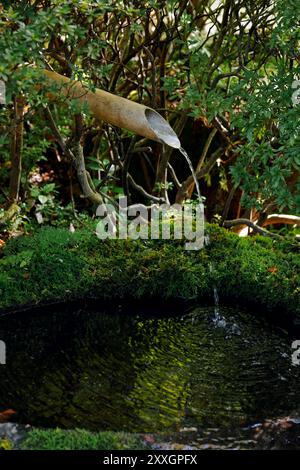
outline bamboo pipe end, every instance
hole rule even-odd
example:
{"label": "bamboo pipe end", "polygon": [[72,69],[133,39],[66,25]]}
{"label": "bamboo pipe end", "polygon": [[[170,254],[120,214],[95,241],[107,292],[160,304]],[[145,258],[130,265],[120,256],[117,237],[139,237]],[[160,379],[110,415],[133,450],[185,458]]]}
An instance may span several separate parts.
{"label": "bamboo pipe end", "polygon": [[150,108],[145,108],[145,117],[147,121],[149,126],[153,132],[157,136],[157,140],[170,146],[179,149],[181,145],[177,135],[165,119],[157,112]]}

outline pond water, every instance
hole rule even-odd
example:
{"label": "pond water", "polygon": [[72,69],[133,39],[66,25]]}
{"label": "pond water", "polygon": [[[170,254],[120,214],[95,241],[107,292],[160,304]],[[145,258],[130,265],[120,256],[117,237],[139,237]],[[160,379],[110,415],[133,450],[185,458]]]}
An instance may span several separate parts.
{"label": "pond water", "polygon": [[0,410],[12,409],[16,411],[15,421],[39,426],[68,428],[81,427],[91,430],[120,430],[144,433],[168,433],[168,439],[192,444],[196,447],[206,446],[237,447],[237,442],[245,448],[254,447],[253,430],[265,420],[289,416],[300,417],[300,367],[291,364],[291,338],[287,333],[240,309],[221,307],[218,313],[222,321],[216,322],[214,307],[201,307],[179,312],[171,310],[162,312],[153,307],[153,311],[146,313],[140,308],[105,307],[100,309],[69,306],[53,308],[52,312],[30,312],[0,317],[0,338],[5,341],[7,349],[7,365],[0,365]]}

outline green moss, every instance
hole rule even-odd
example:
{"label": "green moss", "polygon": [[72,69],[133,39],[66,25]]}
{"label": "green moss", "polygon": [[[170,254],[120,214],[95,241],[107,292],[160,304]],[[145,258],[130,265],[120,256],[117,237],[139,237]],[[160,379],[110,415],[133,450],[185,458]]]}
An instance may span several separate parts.
{"label": "green moss", "polygon": [[13,445],[9,439],[5,438],[1,439],[0,440],[0,450],[11,450],[13,449]]}
{"label": "green moss", "polygon": [[222,299],[231,299],[254,303],[270,310],[275,309],[300,315],[300,269],[299,244],[277,241],[258,236],[247,238],[240,238],[236,235],[211,224],[206,228],[210,238],[210,245],[199,251],[186,251],[182,241],[161,241],[99,240],[92,230],[77,230],[74,234],[64,229],[50,228],[41,229],[31,236],[23,236],[9,241],[5,247],[3,256],[0,260],[0,310],[16,309],[29,305],[41,304],[54,301],[63,301],[87,297],[108,299],[129,297],[138,298],[144,297],[194,299],[212,298],[213,286],[217,286]]}
{"label": "green moss", "polygon": [[[294,313],[300,313],[300,292],[299,288],[300,274],[300,246],[276,241],[262,237],[246,238],[242,239],[223,232],[211,245],[209,249],[217,269],[215,275],[215,281],[218,286],[221,296],[237,299],[244,299],[261,305],[269,309],[280,309]],[[223,243],[219,238],[223,237]]]}
{"label": "green moss", "polygon": [[62,430],[58,428],[54,430],[48,429],[47,430],[35,429],[29,431],[21,446],[22,449],[27,450],[122,450],[131,449],[129,450],[145,449],[138,435],[120,432],[101,432],[95,433],[80,429],[70,430]]}

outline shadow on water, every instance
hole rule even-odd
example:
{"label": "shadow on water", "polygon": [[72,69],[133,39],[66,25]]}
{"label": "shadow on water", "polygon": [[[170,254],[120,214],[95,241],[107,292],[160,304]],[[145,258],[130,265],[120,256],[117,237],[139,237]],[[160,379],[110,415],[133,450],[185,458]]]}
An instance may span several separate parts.
{"label": "shadow on water", "polygon": [[244,427],[267,418],[274,418],[300,412],[300,368],[291,364],[291,338],[241,310],[225,307],[218,309],[226,322],[221,325],[214,323],[214,307],[194,308],[189,312],[173,317],[155,312],[145,315],[141,310],[121,311],[95,311],[83,308],[73,309],[54,307],[52,313],[35,312],[0,318],[0,338],[7,343],[7,365],[0,367],[0,410],[12,408],[17,411],[16,421],[38,426],[70,428],[83,427],[92,430],[122,430],[140,432],[177,432],[184,427],[204,430],[222,428],[227,435],[231,430]]}

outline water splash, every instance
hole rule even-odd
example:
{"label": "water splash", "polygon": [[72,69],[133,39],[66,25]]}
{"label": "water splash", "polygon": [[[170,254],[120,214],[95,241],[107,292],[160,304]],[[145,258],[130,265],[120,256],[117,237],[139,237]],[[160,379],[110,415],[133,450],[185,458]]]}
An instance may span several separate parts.
{"label": "water splash", "polygon": [[219,298],[217,289],[214,285],[213,291],[214,289],[214,315],[212,319],[213,324],[217,327],[220,328],[226,328],[227,324],[225,317],[222,314],[221,316],[219,305]]}
{"label": "water splash", "polygon": [[[230,318],[226,319],[224,315],[221,314],[220,308],[219,295],[218,290],[216,284],[213,283],[214,310],[213,314],[210,319],[215,327],[224,329],[226,333],[226,339],[229,339],[231,336],[236,335],[238,336],[241,335],[241,330],[238,324],[234,322],[232,322]],[[214,267],[212,262],[209,262],[209,271],[212,276],[214,271]],[[208,246],[210,245],[210,238],[208,234],[205,237],[205,245]]]}
{"label": "water splash", "polygon": [[219,305],[219,297],[218,292],[216,286],[213,287],[214,295],[214,315],[212,319],[213,324],[217,327],[220,328],[225,328],[227,327],[227,323],[225,318],[222,314],[221,316]]}
{"label": "water splash", "polygon": [[[213,287],[214,301],[214,314],[212,318],[212,322],[216,327],[225,328],[227,324],[224,316],[220,314],[219,300],[219,296],[217,288],[217,287],[214,283]],[[213,273],[214,269],[212,262],[210,262],[209,265],[209,270],[211,274]],[[206,244],[209,245],[210,243],[210,239],[208,235],[206,238]]]}
{"label": "water splash", "polygon": [[214,297],[214,311],[216,317],[219,313],[219,298],[218,291],[216,286],[213,287]]}
{"label": "water splash", "polygon": [[[226,332],[226,339],[230,338],[233,335],[240,335],[241,331],[239,325],[236,323],[231,321],[231,319],[226,319],[224,315],[221,314],[220,309],[218,289],[217,289],[216,285],[213,285],[214,303],[214,314],[211,320],[215,327],[224,329]],[[209,265],[210,273],[212,273],[214,268],[211,262]],[[207,238],[209,244],[209,235]]]}
{"label": "water splash", "polygon": [[181,147],[180,146],[179,150],[182,155],[183,155],[187,162],[191,172],[196,188],[198,197],[200,203],[202,203],[202,198],[201,196],[199,184],[191,161],[186,151]]}

